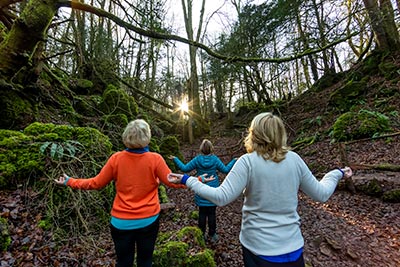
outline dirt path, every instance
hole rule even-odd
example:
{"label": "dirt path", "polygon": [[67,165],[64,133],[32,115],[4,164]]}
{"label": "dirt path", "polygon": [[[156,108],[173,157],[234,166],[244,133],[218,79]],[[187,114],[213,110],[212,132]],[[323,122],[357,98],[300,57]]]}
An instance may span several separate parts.
{"label": "dirt path", "polygon": [[[302,229],[305,240],[305,259],[308,266],[319,267],[354,267],[358,266],[381,267],[395,267],[400,266],[400,204],[383,203],[380,199],[366,196],[361,194],[352,194],[343,190],[337,190],[328,202],[323,204],[314,202],[300,193],[299,212],[302,219]],[[242,199],[238,199],[232,203],[217,209],[217,225],[220,238],[218,244],[207,244],[216,251],[215,257],[218,267],[242,267],[241,248],[238,238],[240,229]],[[185,190],[169,190],[169,195],[172,201],[176,203],[176,209],[183,214],[189,215],[191,211],[197,209],[193,203],[193,193]],[[219,138],[214,140],[216,152],[226,164],[232,157],[238,157],[240,153],[232,156],[225,150],[237,144],[237,139]],[[197,153],[198,143],[182,147],[186,159],[190,159]],[[177,225],[170,221],[162,221],[162,229],[178,229],[184,225]],[[195,220],[185,217],[181,221],[188,225],[198,225]],[[363,174],[359,171],[359,175]]]}

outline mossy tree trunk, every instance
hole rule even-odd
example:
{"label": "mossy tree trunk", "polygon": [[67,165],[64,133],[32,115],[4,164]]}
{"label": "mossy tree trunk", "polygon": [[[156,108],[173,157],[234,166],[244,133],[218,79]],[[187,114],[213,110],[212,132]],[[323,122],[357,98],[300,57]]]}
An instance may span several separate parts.
{"label": "mossy tree trunk", "polygon": [[20,73],[23,68],[30,65],[30,63],[40,42],[45,40],[47,34],[47,30],[58,9],[57,0],[29,0],[20,17],[15,20],[10,31],[0,45],[0,74],[11,80],[16,74]]}
{"label": "mossy tree trunk", "polygon": [[377,45],[380,50],[396,51],[400,51],[400,36],[395,23],[394,18],[394,12],[393,7],[390,0],[363,0],[365,6],[368,12],[369,17],[371,24],[376,40]]}

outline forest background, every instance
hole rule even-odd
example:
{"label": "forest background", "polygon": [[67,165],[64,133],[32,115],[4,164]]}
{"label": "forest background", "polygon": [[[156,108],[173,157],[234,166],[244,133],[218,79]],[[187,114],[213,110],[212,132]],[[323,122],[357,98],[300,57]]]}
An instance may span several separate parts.
{"label": "forest background", "polygon": [[[112,152],[123,149],[120,139],[123,128],[131,119],[144,118],[151,124],[153,136],[150,148],[164,156],[172,169],[176,170],[166,156],[172,154],[188,160],[193,154],[191,148],[201,138],[211,136],[215,139],[230,137],[219,152],[224,156],[239,156],[243,153],[242,138],[253,115],[263,111],[271,111],[283,117],[288,128],[290,145],[312,159],[308,164],[316,174],[325,173],[334,162],[339,166],[349,165],[366,173],[362,179],[343,186],[351,193],[362,190],[386,203],[384,215],[386,219],[398,218],[399,191],[398,186],[399,156],[398,136],[400,123],[399,110],[400,72],[399,1],[382,0],[232,1],[223,1],[218,9],[208,9],[207,1],[173,1],[153,0],[145,1],[101,0],[93,1],[43,0],[0,0],[0,140],[1,230],[2,266],[112,266],[112,251],[99,242],[97,234],[107,226],[114,192],[112,184],[99,192],[84,192],[58,188],[51,181],[64,172],[77,177],[90,177],[95,175]],[[197,238],[196,229],[191,227],[162,233],[156,252],[159,266],[224,266],[226,252],[208,248]],[[395,266],[399,245],[397,221],[386,225],[384,239],[390,244],[382,254],[387,256],[386,266]],[[167,219],[174,222],[181,220],[184,207],[170,203],[171,191],[160,186],[160,196]],[[85,244],[77,247],[95,250],[97,255],[107,255],[97,261],[67,254],[53,257],[54,252],[77,243]],[[349,146],[360,143],[358,161],[352,163]],[[325,149],[339,156],[329,161],[319,153]],[[208,26],[216,21],[220,23],[221,32],[212,32]],[[318,259],[312,257],[306,259],[309,266],[318,266]],[[336,257],[319,246],[320,251],[331,260]],[[361,258],[351,251],[345,255],[355,261]],[[324,240],[331,248],[338,249],[330,237]],[[183,258],[182,262],[167,262]],[[377,156],[372,160],[365,155]]]}

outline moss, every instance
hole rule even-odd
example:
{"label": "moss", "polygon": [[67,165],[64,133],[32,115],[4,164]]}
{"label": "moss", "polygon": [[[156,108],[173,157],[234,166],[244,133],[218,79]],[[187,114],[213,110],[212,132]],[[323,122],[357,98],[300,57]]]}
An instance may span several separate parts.
{"label": "moss", "polygon": [[153,266],[155,267],[186,266],[185,264],[187,260],[187,251],[189,246],[186,243],[177,241],[171,241],[157,248],[154,252],[153,261],[154,259]]}
{"label": "moss", "polygon": [[361,190],[366,194],[372,196],[380,196],[383,194],[383,190],[382,187],[377,179],[373,179],[361,187]]}
{"label": "moss", "polygon": [[188,226],[183,228],[182,228],[176,235],[178,239],[185,242],[190,240],[192,243],[193,244],[201,247],[205,247],[205,244],[202,232],[201,232],[200,228],[192,226]]}
{"label": "moss", "polygon": [[311,89],[316,92],[319,92],[324,90],[328,88],[342,80],[345,74],[343,73],[328,72],[328,73],[323,76],[313,85]]}
{"label": "moss", "polygon": [[168,203],[169,201],[169,200],[166,189],[164,185],[160,185],[158,189],[159,196],[160,202],[161,203]]}
{"label": "moss", "polygon": [[6,251],[10,245],[11,243],[11,238],[9,234],[8,223],[8,221],[4,218],[0,217],[0,251]]}
{"label": "moss", "polygon": [[161,139],[160,150],[160,154],[165,158],[166,162],[173,172],[177,171],[177,169],[175,165],[172,160],[168,158],[169,154],[177,157],[181,159],[183,159],[183,157],[180,151],[179,142],[176,136],[168,136]]}
{"label": "moss", "polygon": [[216,264],[214,259],[214,255],[213,251],[209,249],[206,249],[202,251],[193,255],[190,255],[188,262],[186,266],[197,267],[216,267]]}
{"label": "moss", "polygon": [[400,203],[400,189],[395,189],[388,191],[384,192],[383,197],[382,195],[382,200],[386,202],[396,203]]}
{"label": "moss", "polygon": [[26,121],[32,121],[36,117],[33,106],[30,102],[13,90],[0,90],[0,111],[1,115],[0,122],[0,128],[7,129],[11,129],[19,125],[26,125]]}
{"label": "moss", "polygon": [[101,110],[106,114],[124,114],[127,116],[128,120],[132,120],[138,113],[138,107],[136,102],[134,98],[130,96],[123,90],[116,87],[112,85],[109,85],[103,94],[103,101],[100,105]]}
{"label": "moss", "polygon": [[160,153],[160,148],[156,139],[152,137],[150,141],[149,148],[149,150],[153,152]]}
{"label": "moss", "polygon": [[360,101],[359,96],[363,94],[367,85],[367,81],[364,80],[358,81],[349,80],[345,85],[338,89],[333,92],[329,97],[329,105],[345,111],[350,110],[350,109],[354,103],[354,101]]}
{"label": "moss", "polygon": [[204,240],[201,231],[198,227],[193,227],[189,226],[183,228],[179,231],[175,233],[171,232],[165,233],[160,233],[154,254],[154,262],[153,266],[158,267],[180,266],[191,267],[212,267],[216,266],[214,258],[214,254],[212,250],[205,248]]}
{"label": "moss", "polygon": [[366,110],[361,110],[358,112],[348,112],[341,115],[335,122],[332,128],[331,135],[335,141],[346,141],[350,140],[366,138],[370,137],[391,131],[389,118],[386,116],[378,112]]}
{"label": "moss", "polygon": [[102,101],[101,96],[96,95],[86,96],[79,95],[74,98],[73,106],[77,113],[81,114],[85,116],[92,117],[98,116],[99,112],[99,105]]}
{"label": "moss", "polygon": [[94,85],[92,81],[85,79],[71,79],[69,82],[69,88],[75,92],[79,95],[84,95],[92,93],[92,89]]}
{"label": "moss", "polygon": [[67,125],[57,125],[49,123],[43,123],[35,122],[25,128],[22,132],[18,131],[0,130],[0,157],[2,160],[0,166],[0,187],[6,187],[14,185],[24,179],[40,177],[48,166],[49,162],[45,159],[58,160],[62,160],[64,155],[75,156],[81,151],[80,157],[90,157],[94,162],[97,167],[97,162],[104,161],[111,153],[112,145],[107,136],[92,128],[86,127],[74,127]]}
{"label": "moss", "polygon": [[381,62],[379,65],[379,69],[381,73],[385,76],[385,78],[389,80],[397,78],[397,79],[400,78],[399,67],[391,61],[387,61],[389,62]]}
{"label": "moss", "polygon": [[199,218],[199,212],[198,210],[194,210],[190,212],[189,218],[196,220]]}

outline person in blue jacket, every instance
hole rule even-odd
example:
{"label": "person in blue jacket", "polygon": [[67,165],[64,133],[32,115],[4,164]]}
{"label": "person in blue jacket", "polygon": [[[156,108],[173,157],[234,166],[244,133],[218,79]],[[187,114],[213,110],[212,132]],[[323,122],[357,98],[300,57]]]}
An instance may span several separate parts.
{"label": "person in blue jacket", "polygon": [[[205,138],[200,145],[200,154],[198,155],[185,165],[179,158],[173,156],[169,156],[180,170],[183,172],[189,172],[196,170],[197,174],[200,178],[205,179],[202,175],[207,174],[207,177],[214,177],[212,181],[207,181],[206,185],[213,187],[218,187],[220,183],[217,172],[218,171],[222,173],[228,173],[232,168],[236,161],[236,158],[233,159],[226,165],[221,161],[219,157],[213,154],[214,150],[212,142]],[[218,236],[216,232],[216,205],[208,200],[197,195],[195,195],[195,203],[199,208],[198,226],[203,233],[204,237],[206,237],[206,223],[208,218],[208,235],[214,243],[218,240]]]}

